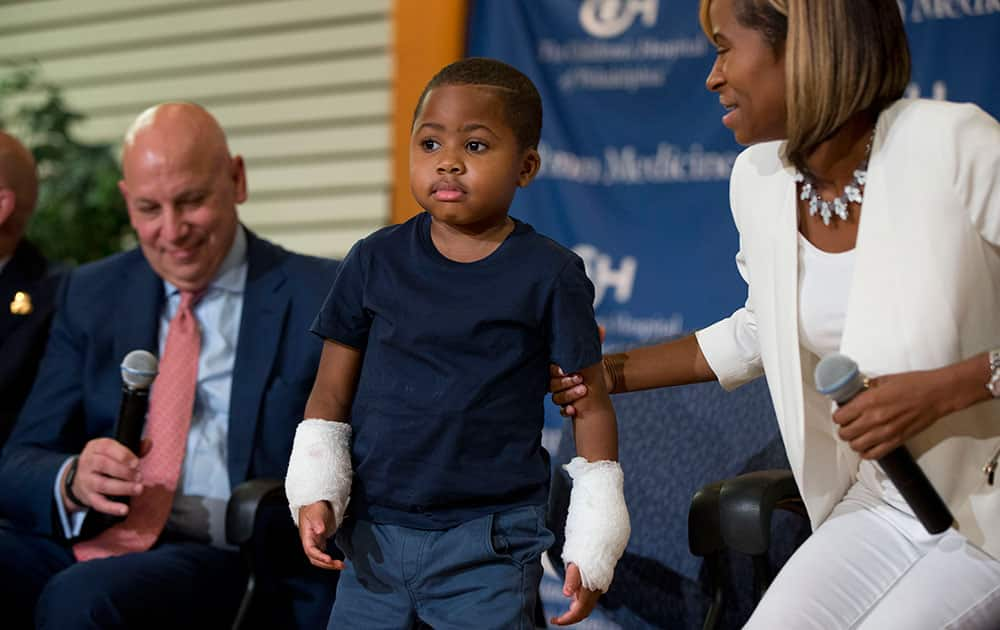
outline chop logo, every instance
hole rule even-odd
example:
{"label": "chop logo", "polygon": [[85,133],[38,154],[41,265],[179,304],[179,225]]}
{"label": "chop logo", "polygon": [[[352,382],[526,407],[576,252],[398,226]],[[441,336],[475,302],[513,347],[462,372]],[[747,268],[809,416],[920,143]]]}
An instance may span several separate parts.
{"label": "chop logo", "polygon": [[622,258],[617,268],[613,267],[611,257],[589,244],[580,244],[572,249],[583,259],[587,274],[595,286],[595,293],[594,308],[601,304],[608,289],[613,289],[615,302],[624,303],[630,300],[633,290],[637,266],[636,258],[628,255]]}
{"label": "chop logo", "polygon": [[580,6],[579,17],[581,25],[586,32],[592,36],[600,38],[611,38],[622,34],[641,16],[642,23],[649,28],[656,23],[659,0],[584,0]]}

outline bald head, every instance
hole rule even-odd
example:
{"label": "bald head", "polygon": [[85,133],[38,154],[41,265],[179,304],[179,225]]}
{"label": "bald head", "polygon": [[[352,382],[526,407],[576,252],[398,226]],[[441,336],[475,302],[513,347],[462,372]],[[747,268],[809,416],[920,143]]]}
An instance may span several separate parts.
{"label": "bald head", "polygon": [[196,104],[179,102],[156,105],[144,111],[135,119],[126,132],[122,152],[122,165],[127,180],[130,160],[134,153],[148,159],[153,153],[157,157],[168,157],[175,160],[191,159],[195,154],[211,160],[229,160],[230,154],[225,134],[218,122],[207,110]]}
{"label": "bald head", "polygon": [[239,156],[231,157],[224,133],[216,120],[202,107],[187,103],[167,103],[152,108],[139,115],[125,135],[122,157],[123,180],[118,184],[128,207],[130,220],[147,261],[160,276],[181,290],[200,290],[207,286],[215,276],[231,246],[238,226],[236,206],[247,198],[243,161]]}
{"label": "bald head", "polygon": [[[31,152],[15,138],[0,130],[0,229],[8,239],[19,240],[36,203],[38,191],[38,182],[35,162]],[[4,246],[0,243],[0,255]]]}

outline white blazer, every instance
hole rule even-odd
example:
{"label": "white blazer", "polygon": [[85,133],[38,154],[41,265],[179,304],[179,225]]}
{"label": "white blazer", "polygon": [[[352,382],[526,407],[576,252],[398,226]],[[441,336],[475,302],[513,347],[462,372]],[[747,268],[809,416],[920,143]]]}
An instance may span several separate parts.
{"label": "white blazer", "polygon": [[[1000,124],[974,105],[902,99],[879,115],[871,153],[841,351],[857,361],[863,373],[872,376],[941,367],[1000,346]],[[738,156],[731,178],[731,207],[741,240],[736,262],[749,290],[745,308],[696,334],[702,351],[724,388],[731,389],[766,372],[787,455],[814,528],[824,521],[856,479],[860,458],[836,436],[831,403],[814,390],[815,355],[801,349],[798,336],[798,242],[794,167],[780,158],[780,141],[751,146]],[[942,418],[906,444],[956,517],[959,531],[994,557],[1000,559],[1000,473],[992,486],[981,469],[1000,449],[1000,400],[992,400]]]}

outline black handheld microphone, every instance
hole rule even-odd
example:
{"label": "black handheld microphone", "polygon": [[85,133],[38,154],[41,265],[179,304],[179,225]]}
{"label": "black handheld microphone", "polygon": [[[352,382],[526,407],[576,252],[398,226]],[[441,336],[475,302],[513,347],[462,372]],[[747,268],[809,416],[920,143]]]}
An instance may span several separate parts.
{"label": "black handheld microphone", "polygon": [[149,388],[158,371],[158,359],[152,354],[144,350],[135,350],[128,353],[121,364],[122,388],[122,395],[120,408],[115,430],[115,439],[139,456],[141,439],[149,400]]}
{"label": "black handheld microphone", "polygon": [[[901,445],[877,461],[927,531],[932,534],[938,534],[950,527],[954,519],[948,508],[905,446]],[[867,387],[855,361],[840,353],[832,353],[821,360],[815,370],[814,376],[816,388],[820,393],[828,396],[840,406],[846,404]]]}
{"label": "black handheld microphone", "polygon": [[[114,432],[114,438],[139,456],[142,434],[149,401],[149,388],[158,372],[158,359],[152,354],[144,350],[133,350],[126,355],[120,367],[123,384],[121,402]],[[87,538],[95,535],[100,531],[122,521],[125,517],[92,511],[84,522],[80,537]],[[126,504],[130,502],[130,496],[108,496],[111,500]]]}

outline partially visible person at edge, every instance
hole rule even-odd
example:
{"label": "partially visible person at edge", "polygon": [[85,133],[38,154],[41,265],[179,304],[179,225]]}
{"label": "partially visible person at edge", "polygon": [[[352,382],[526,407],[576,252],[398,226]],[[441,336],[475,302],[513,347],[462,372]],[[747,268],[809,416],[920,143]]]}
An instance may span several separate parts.
{"label": "partially visible person at edge", "polygon": [[49,326],[55,309],[57,288],[62,275],[24,235],[37,200],[38,182],[35,162],[30,151],[11,135],[0,131],[0,358],[0,447],[5,442],[32,385],[48,336]]}
{"label": "partially visible person at edge", "polygon": [[[140,113],[124,137],[121,190],[140,246],[73,270],[65,281],[38,377],[0,459],[0,600],[4,628],[219,628],[231,625],[247,583],[246,565],[238,550],[225,543],[225,514],[232,487],[248,479],[283,476],[293,440],[295,410],[303,410],[322,347],[307,329],[336,270],[336,262],[292,253],[255,235],[240,223],[237,208],[248,196],[243,158],[230,153],[223,129],[209,112],[191,103],[165,103]],[[314,626],[329,614],[333,579],[291,557],[273,561],[283,580],[259,586],[267,605],[255,608],[253,621],[267,627]],[[151,387],[144,445],[136,454],[112,437],[121,398],[120,362],[135,348],[159,355],[159,372]],[[125,518],[110,526],[104,515]],[[114,500],[131,496],[130,505]]]}
{"label": "partially visible person at edge", "polygon": [[[731,178],[731,205],[741,242],[736,264],[749,289],[745,306],[719,322],[683,339],[604,357],[607,390],[621,392],[715,379],[729,390],[765,373],[789,459],[815,532],[785,565],[749,620],[747,628],[900,628],[1000,628],[1000,485],[987,472],[1000,454],[1000,233],[1000,124],[974,105],[902,99],[911,72],[908,44],[895,0],[701,0],[700,22],[718,55],[706,82],[726,111],[722,121],[747,148],[736,161]],[[954,526],[940,535],[929,535],[875,461],[905,443],[955,516]],[[816,391],[811,377],[819,359],[835,350],[852,357],[871,380],[871,388],[837,410]],[[553,398],[570,415],[587,389],[553,367]]]}

